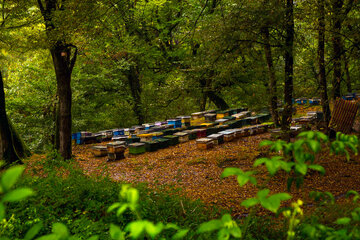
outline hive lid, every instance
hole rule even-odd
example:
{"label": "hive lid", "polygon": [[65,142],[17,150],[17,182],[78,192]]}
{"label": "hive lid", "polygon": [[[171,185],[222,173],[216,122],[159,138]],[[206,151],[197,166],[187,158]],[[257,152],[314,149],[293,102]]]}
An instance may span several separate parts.
{"label": "hive lid", "polygon": [[178,132],[173,135],[178,136],[185,136],[189,134],[190,133],[184,132]]}
{"label": "hive lid", "polygon": [[197,139],[196,142],[199,143],[208,143],[213,141],[213,139],[209,138],[199,138],[201,139]]}
{"label": "hive lid", "polygon": [[145,146],[145,143],[137,142],[139,143],[135,143],[129,144],[129,147],[140,147]]}
{"label": "hive lid", "polygon": [[90,148],[97,150],[107,150],[107,147],[102,145],[98,146],[93,146]]}
{"label": "hive lid", "polygon": [[118,146],[125,145],[125,141],[117,141],[109,143],[108,142],[107,146],[114,146],[112,147]]}

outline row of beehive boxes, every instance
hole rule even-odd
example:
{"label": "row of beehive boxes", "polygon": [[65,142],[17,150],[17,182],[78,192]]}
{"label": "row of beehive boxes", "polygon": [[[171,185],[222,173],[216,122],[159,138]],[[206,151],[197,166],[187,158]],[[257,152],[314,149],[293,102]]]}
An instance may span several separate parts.
{"label": "row of beehive boxes", "polygon": [[242,112],[238,113],[231,116],[227,116],[220,119],[216,119],[215,122],[206,122],[198,124],[194,126],[183,126],[180,128],[174,128],[172,124],[168,124],[170,121],[162,122],[162,125],[158,124],[153,126],[137,126],[132,128],[122,129],[116,129],[103,131],[93,134],[89,132],[81,132],[73,134],[73,139],[74,143],[81,144],[102,142],[106,141],[115,140],[126,141],[128,144],[138,142],[140,138],[149,138],[145,140],[154,140],[161,137],[161,135],[171,135],[176,132],[183,129],[189,129],[197,127],[203,127],[210,128],[216,125],[222,125],[226,124],[231,126],[229,127],[239,127],[252,124],[252,125],[269,120],[270,116],[269,114],[259,114],[255,116],[251,116],[251,112],[247,111]]}
{"label": "row of beehive boxes", "polygon": [[[238,138],[265,132],[268,128],[273,126],[273,124],[259,124],[261,125],[250,126],[242,128],[222,130],[222,127],[210,129],[195,129],[178,132],[173,135],[166,135],[154,140],[150,140],[145,138],[140,138],[141,142],[130,143],[128,146],[125,141],[118,141],[107,144],[107,146],[94,146],[92,149],[95,156],[99,157],[108,155],[108,160],[118,160],[124,158],[124,153],[127,145],[129,150],[129,154],[136,155],[147,152],[151,152],[166,148],[170,146],[174,146],[180,143],[195,139],[198,149],[208,149],[218,144],[231,141]],[[144,137],[148,136],[140,136]]]}
{"label": "row of beehive boxes", "polygon": [[205,149],[203,150],[209,149],[217,145],[221,144],[225,142],[229,142],[239,138],[259,134],[266,132],[269,128],[273,128],[274,124],[270,123],[268,124],[261,124],[245,127],[243,128],[229,129],[213,134],[206,136],[208,137],[201,138],[196,140],[197,147],[200,149]]}
{"label": "row of beehive boxes", "polygon": [[140,126],[134,126],[130,128],[118,129],[107,130],[94,133],[83,131],[72,134],[72,139],[74,144],[94,143],[97,142],[108,141],[114,136],[132,135],[137,134],[145,130],[152,132],[160,131],[165,129],[172,128],[177,128],[193,126],[198,126],[204,123],[208,123],[213,122],[217,119],[221,119],[228,116],[230,121],[232,119],[231,115],[239,114],[233,118],[239,119],[244,113],[238,113],[247,109],[243,108],[237,108],[224,111],[220,111],[210,110],[207,111],[194,113],[189,116],[179,116],[174,119],[169,119],[166,121],[160,121],[153,123],[147,123]]}

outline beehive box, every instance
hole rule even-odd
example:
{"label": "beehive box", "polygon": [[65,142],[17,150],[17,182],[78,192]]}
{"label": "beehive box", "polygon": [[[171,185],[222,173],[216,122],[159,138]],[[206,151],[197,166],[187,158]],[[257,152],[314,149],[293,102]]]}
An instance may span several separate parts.
{"label": "beehive box", "polygon": [[189,140],[197,139],[196,138],[196,131],[190,130],[186,130],[182,132],[188,133],[188,136]]}
{"label": "beehive box", "polygon": [[207,135],[215,134],[219,132],[221,130],[219,128],[215,127],[211,127],[207,128]]}
{"label": "beehive box", "polygon": [[206,150],[214,147],[214,140],[210,138],[201,138],[196,140],[197,148],[202,150]]}
{"label": "beehive box", "polygon": [[313,99],[309,99],[309,103],[313,105],[319,105],[321,101],[321,99],[319,98],[311,98]]}
{"label": "beehive box", "polygon": [[163,149],[169,147],[170,145],[170,141],[169,139],[162,138],[155,140],[159,143],[158,147],[159,149]]}
{"label": "beehive box", "polygon": [[191,119],[190,124],[192,126],[199,126],[201,124],[205,122],[205,118],[203,117],[201,118],[195,119]]}
{"label": "beehive box", "polygon": [[204,116],[204,112],[195,112],[197,113],[193,113],[192,112],[191,117],[192,120],[203,119],[205,120]]}
{"label": "beehive box", "polygon": [[108,153],[119,153],[124,152],[126,148],[125,145],[125,141],[117,141],[109,143],[106,145]]}
{"label": "beehive box", "polygon": [[224,143],[224,139],[223,134],[219,134],[221,133],[217,134],[212,134],[207,137],[208,138],[212,139],[214,140],[214,144],[216,145],[220,145],[220,144]]}
{"label": "beehive box", "polygon": [[175,135],[165,135],[164,137],[165,139],[169,139],[169,144],[170,146],[174,146],[178,144],[179,142],[179,137]]}
{"label": "beehive box", "polygon": [[110,140],[115,141],[124,141],[126,144],[128,137],[129,136],[119,135],[121,136],[116,136],[112,137],[112,139]]}
{"label": "beehive box", "polygon": [[205,122],[209,123],[214,122],[215,122],[217,114],[215,113],[208,113],[204,115],[205,119]]}
{"label": "beehive box", "polygon": [[92,149],[91,150],[94,156],[97,157],[102,157],[107,155],[108,151],[107,152],[107,147],[105,146],[94,146],[90,148]]}
{"label": "beehive box", "polygon": [[155,126],[155,125],[151,123],[146,123],[148,124],[143,124],[143,125],[145,129],[145,130],[149,130]]}
{"label": "beehive box", "polygon": [[97,143],[97,136],[93,135],[91,136],[87,136],[83,137],[83,143],[86,144],[92,144]]}
{"label": "beehive box", "polygon": [[230,120],[226,119],[220,118],[222,119],[218,119],[214,122],[216,122],[220,125],[222,125],[229,121]]}
{"label": "beehive box", "polygon": [[119,160],[123,159],[125,158],[124,154],[124,150],[123,152],[115,153],[108,153],[108,162]]}
{"label": "beehive box", "polygon": [[199,126],[206,127],[207,128],[212,127],[216,125],[218,125],[218,123],[213,122],[209,122],[207,123],[203,123]]}
{"label": "beehive box", "polygon": [[247,124],[254,125],[255,125],[259,123],[259,118],[256,116],[252,116],[254,117],[248,117],[244,119],[247,121]]}
{"label": "beehive box", "polygon": [[159,148],[159,142],[155,140],[153,141],[144,142],[145,144],[145,148],[147,152],[153,152],[158,150]]}
{"label": "beehive box", "polygon": [[136,143],[129,144],[129,153],[132,154],[136,155],[141,154],[146,152],[145,144],[143,143],[138,142]]}
{"label": "beehive box", "polygon": [[218,133],[223,134],[224,143],[225,142],[229,142],[235,139],[235,131],[231,130],[226,130]]}
{"label": "beehive box", "polygon": [[163,134],[162,132],[153,132],[152,135],[152,140],[155,140],[160,138],[164,135]]}
{"label": "beehive box", "polygon": [[217,133],[218,132],[223,131],[229,129],[229,126],[226,124],[222,124],[224,125],[218,125],[214,127],[218,129]]}
{"label": "beehive box", "polygon": [[221,119],[225,117],[230,115],[230,110],[224,110],[222,111],[217,111],[217,119]]}
{"label": "beehive box", "polygon": [[179,137],[179,142],[181,143],[189,141],[189,133],[185,132],[180,132],[173,134]]}
{"label": "beehive box", "polygon": [[311,112],[307,112],[307,116],[314,116],[316,120],[322,121],[324,117],[324,115],[322,111],[309,111]]}
{"label": "beehive box", "polygon": [[212,109],[210,110],[208,110],[204,111],[204,114],[216,114],[216,110]]}
{"label": "beehive box", "polygon": [[182,126],[183,126],[187,127],[191,125],[191,116],[181,116],[181,122]]}
{"label": "beehive box", "polygon": [[128,144],[139,143],[140,142],[140,138],[138,137],[129,136],[128,140],[127,138],[127,142]]}
{"label": "beehive box", "polygon": [[257,115],[259,118],[259,122],[266,122],[270,120],[271,119],[271,115],[268,113],[262,113]]}
{"label": "beehive box", "polygon": [[247,128],[242,128],[241,131],[240,137],[246,137],[250,135],[250,127],[245,127]]}
{"label": "beehive box", "polygon": [[124,134],[124,129],[114,129],[113,132],[113,136],[125,135]]}
{"label": "beehive box", "polygon": [[137,137],[139,137],[141,142],[151,141],[153,136],[153,134],[149,133],[145,133],[147,134],[138,134]]}
{"label": "beehive box", "polygon": [[167,120],[167,122],[169,125],[173,125],[173,128],[181,128],[181,119],[171,119]]}
{"label": "beehive box", "polygon": [[205,138],[207,136],[207,132],[206,129],[195,129],[197,130],[196,133],[196,138]]}

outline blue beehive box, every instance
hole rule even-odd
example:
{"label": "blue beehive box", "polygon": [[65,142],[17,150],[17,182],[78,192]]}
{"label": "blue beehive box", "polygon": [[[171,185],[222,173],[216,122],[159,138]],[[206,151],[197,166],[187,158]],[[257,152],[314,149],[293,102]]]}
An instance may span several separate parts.
{"label": "blue beehive box", "polygon": [[176,128],[181,128],[182,125],[181,120],[182,119],[169,119],[168,121],[167,119],[167,123],[170,125],[173,125],[175,129]]}
{"label": "blue beehive box", "polygon": [[113,136],[117,136],[124,135],[124,130],[122,129],[114,129],[113,132]]}
{"label": "blue beehive box", "polygon": [[345,100],[353,100],[355,97],[351,94],[341,97]]}
{"label": "blue beehive box", "polygon": [[309,99],[309,104],[315,105],[319,105],[321,100],[319,99],[321,98],[311,98],[313,99]]}

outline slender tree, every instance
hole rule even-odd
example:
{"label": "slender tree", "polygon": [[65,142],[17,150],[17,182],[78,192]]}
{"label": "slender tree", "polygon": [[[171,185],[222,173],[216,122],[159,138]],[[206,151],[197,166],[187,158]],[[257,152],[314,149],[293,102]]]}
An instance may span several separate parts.
{"label": "slender tree", "polygon": [[285,104],[282,119],[282,123],[281,127],[284,133],[284,139],[289,140],[290,135],[289,132],[290,128],[290,124],[292,120],[292,108],[293,86],[293,78],[294,70],[293,72],[294,58],[293,54],[294,36],[294,14],[293,16],[294,7],[293,0],[286,0],[285,26],[286,33],[285,42],[285,52],[284,56],[285,62],[285,75],[284,96]]}
{"label": "slender tree", "polygon": [[318,22],[319,26],[318,31],[318,59],[319,75],[320,89],[321,95],[322,109],[324,114],[324,118],[326,127],[326,132],[330,121],[330,112],[328,96],[327,91],[327,85],[325,65],[325,5],[324,0],[318,0]]}
{"label": "slender tree", "polygon": [[[265,25],[261,30],[264,43],[264,49],[265,59],[267,64],[269,80],[269,100],[270,110],[272,117],[274,123],[278,126],[280,125],[280,121],[278,112],[277,107],[278,102],[277,93],[277,80],[276,78],[275,71],[273,63],[272,51],[270,43],[270,35],[269,28],[271,24],[270,20],[271,16],[271,10],[270,12],[268,8],[266,13],[268,18],[265,19]],[[265,0],[264,5],[265,7],[269,8],[269,0]]]}
{"label": "slender tree", "polygon": [[342,69],[341,64],[344,50],[342,36],[342,24],[352,8],[354,0],[349,0],[346,5],[343,0],[331,0],[332,12],[332,41],[333,75],[333,100],[341,96]]}

